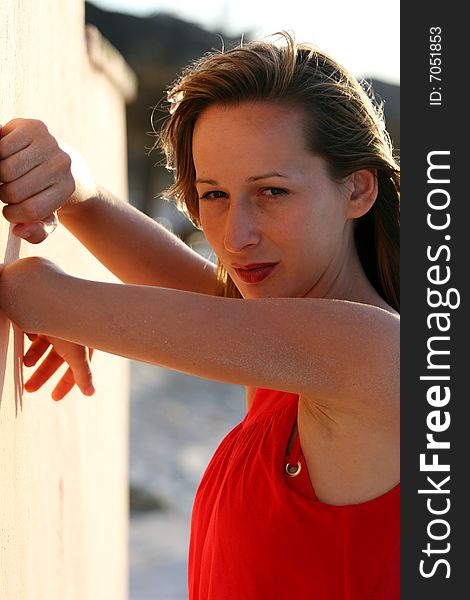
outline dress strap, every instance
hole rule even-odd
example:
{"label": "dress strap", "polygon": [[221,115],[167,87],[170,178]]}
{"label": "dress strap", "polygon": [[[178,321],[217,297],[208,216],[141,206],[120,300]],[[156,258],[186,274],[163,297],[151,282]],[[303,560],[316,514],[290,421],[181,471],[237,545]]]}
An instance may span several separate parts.
{"label": "dress strap", "polygon": [[293,444],[290,453],[286,457],[285,470],[288,476],[292,477],[296,477],[300,473],[301,469],[300,454],[301,454],[300,439],[297,424],[295,424],[295,434]]}

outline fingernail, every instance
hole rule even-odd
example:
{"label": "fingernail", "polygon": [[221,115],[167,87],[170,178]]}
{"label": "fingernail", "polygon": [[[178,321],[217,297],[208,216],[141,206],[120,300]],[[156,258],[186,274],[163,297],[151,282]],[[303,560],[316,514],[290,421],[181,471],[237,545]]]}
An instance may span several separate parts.
{"label": "fingernail", "polygon": [[94,394],[95,392],[95,388],[93,384],[90,384],[86,389],[84,393],[85,395],[90,396]]}

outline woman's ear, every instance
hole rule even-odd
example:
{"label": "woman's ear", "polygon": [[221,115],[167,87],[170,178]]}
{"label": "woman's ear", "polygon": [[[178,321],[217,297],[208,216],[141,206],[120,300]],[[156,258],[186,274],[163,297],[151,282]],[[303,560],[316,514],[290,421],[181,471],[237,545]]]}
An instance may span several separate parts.
{"label": "woman's ear", "polygon": [[347,214],[347,218],[352,219],[361,217],[368,212],[373,205],[377,197],[378,191],[378,187],[377,174],[375,170],[365,169],[361,169],[351,174],[348,187],[350,191]]}

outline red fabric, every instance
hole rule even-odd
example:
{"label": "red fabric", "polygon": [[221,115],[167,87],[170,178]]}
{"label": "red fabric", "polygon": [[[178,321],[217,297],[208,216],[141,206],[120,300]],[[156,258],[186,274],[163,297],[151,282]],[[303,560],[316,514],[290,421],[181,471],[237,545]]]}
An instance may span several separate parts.
{"label": "red fabric", "polygon": [[[297,439],[289,457],[284,456],[297,416],[298,396],[270,390],[258,389],[252,407],[244,419],[221,443],[207,469],[198,489],[193,510],[189,559],[189,600],[399,600],[399,485],[378,498],[357,505],[333,506],[317,501]],[[297,465],[297,458],[303,467],[297,477],[291,478],[285,472],[285,463]]]}

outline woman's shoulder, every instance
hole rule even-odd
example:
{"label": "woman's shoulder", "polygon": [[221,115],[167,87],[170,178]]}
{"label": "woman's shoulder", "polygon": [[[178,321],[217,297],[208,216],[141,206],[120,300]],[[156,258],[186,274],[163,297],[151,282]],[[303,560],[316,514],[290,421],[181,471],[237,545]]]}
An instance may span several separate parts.
{"label": "woman's shoulder", "polygon": [[312,393],[301,395],[299,406],[299,428],[303,450],[314,487],[320,499],[331,504],[345,504],[363,502],[386,492],[399,481],[400,387],[400,348],[399,339],[400,321],[399,314],[384,303],[371,304],[354,302],[341,302],[339,306],[340,317],[335,321],[343,330],[334,334],[335,344],[331,349],[334,383],[326,395],[317,393],[312,385]]}
{"label": "woman's shoulder", "polygon": [[[329,369],[333,385],[330,391],[335,400],[344,396],[348,400],[355,396],[365,399],[370,396],[386,393],[390,382],[386,382],[387,378],[397,379],[399,375],[400,329],[400,314],[385,303],[369,303],[334,299],[322,301],[326,304],[319,308],[320,318],[316,320],[318,326],[318,333],[325,337],[324,363]],[[316,336],[306,326],[306,330],[312,342],[311,349],[314,356]],[[316,312],[316,305],[312,305],[311,312]],[[331,360],[327,361],[329,353]]]}

